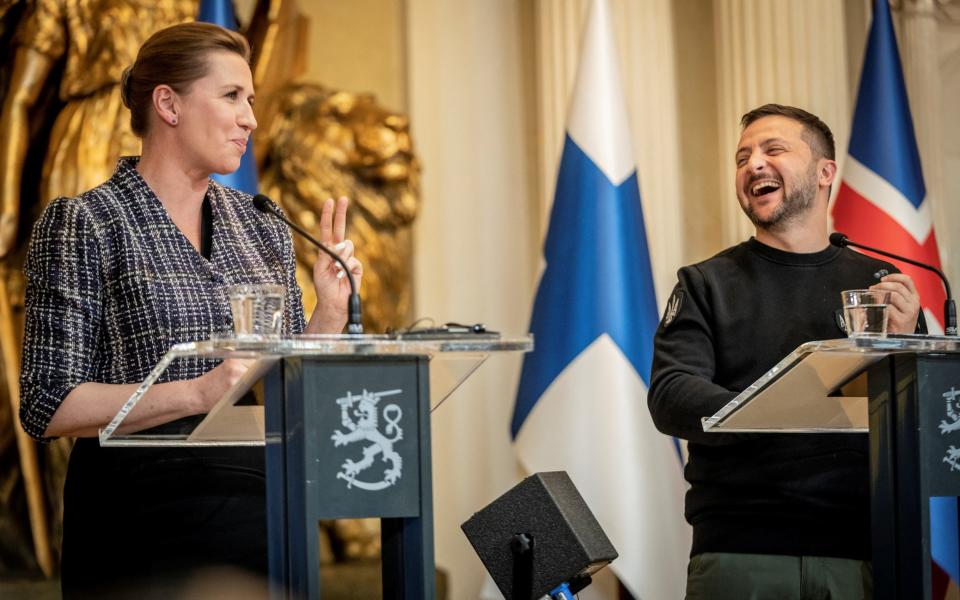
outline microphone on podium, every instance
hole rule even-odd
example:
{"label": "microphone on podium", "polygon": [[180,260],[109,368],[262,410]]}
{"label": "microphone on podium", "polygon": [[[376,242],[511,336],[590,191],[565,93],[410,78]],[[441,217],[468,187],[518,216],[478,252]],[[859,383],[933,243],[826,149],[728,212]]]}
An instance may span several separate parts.
{"label": "microphone on podium", "polygon": [[832,245],[840,247],[851,246],[859,248],[914,265],[935,273],[941,280],[945,288],[946,298],[944,305],[944,313],[945,335],[957,336],[957,322],[956,307],[952,297],[949,284],[947,279],[940,269],[927,264],[882,250],[851,241],[844,233],[836,232],[829,235],[829,240]]}
{"label": "microphone on podium", "polygon": [[363,334],[363,327],[361,319],[361,303],[354,278],[347,265],[341,257],[311,236],[306,230],[288,219],[276,209],[274,205],[265,194],[256,194],[253,199],[254,207],[261,212],[269,214],[285,223],[289,227],[301,235],[313,245],[329,256],[341,266],[348,280],[351,290],[348,307],[348,333],[355,334]]}

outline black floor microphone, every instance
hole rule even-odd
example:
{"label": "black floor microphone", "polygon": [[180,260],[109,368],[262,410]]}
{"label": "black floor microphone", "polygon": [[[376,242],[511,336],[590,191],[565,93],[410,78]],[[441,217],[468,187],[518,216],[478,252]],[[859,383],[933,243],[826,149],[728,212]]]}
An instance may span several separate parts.
{"label": "black floor microphone", "polygon": [[844,233],[836,232],[829,235],[829,240],[832,245],[840,247],[852,246],[908,263],[935,273],[941,280],[944,286],[946,294],[946,300],[944,304],[945,335],[957,336],[957,322],[956,307],[952,297],[949,284],[947,279],[940,269],[927,264],[882,250],[851,241]]}
{"label": "black floor microphone", "polygon": [[353,276],[345,262],[341,257],[311,236],[306,230],[288,219],[276,209],[270,199],[265,194],[256,194],[253,199],[253,204],[257,210],[272,215],[283,222],[337,262],[343,270],[349,282],[351,290],[348,307],[348,333],[355,334],[364,333],[361,319],[361,303]]}

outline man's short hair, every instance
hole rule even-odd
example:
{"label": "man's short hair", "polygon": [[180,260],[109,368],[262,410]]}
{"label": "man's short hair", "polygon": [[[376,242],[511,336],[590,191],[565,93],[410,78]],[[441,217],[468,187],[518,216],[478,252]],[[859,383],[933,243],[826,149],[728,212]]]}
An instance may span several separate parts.
{"label": "man's short hair", "polygon": [[741,119],[741,127],[744,129],[761,118],[771,116],[782,116],[800,122],[803,126],[802,138],[808,145],[816,158],[824,157],[831,160],[835,160],[835,144],[833,135],[830,129],[819,117],[800,108],[771,103],[756,108],[743,115]]}

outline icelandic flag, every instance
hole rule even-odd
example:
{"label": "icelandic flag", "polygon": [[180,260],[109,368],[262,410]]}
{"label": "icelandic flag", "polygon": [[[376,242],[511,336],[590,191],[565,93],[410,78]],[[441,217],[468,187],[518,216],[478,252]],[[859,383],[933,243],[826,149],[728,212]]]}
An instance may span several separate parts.
{"label": "icelandic flag", "polygon": [[512,423],[512,434],[520,460],[529,472],[566,470],[620,554],[610,566],[635,599],[683,598],[691,534],[683,516],[684,483],[680,455],[675,441],[655,430],[646,402],[653,351],[653,337],[659,320],[629,127],[606,0],[593,1],[585,28],[548,232],[544,245],[545,269],[540,280],[531,321],[536,350],[525,356]]}
{"label": "icelandic flag", "polygon": [[[940,267],[940,261],[912,121],[888,0],[874,0],[874,20],[869,35],[853,123],[848,155],[838,195],[832,211],[835,229],[846,233],[851,239]],[[958,507],[956,498],[939,497],[930,499],[931,539],[933,597],[944,598],[947,590],[960,585],[960,552],[958,548]],[[945,293],[940,280],[932,273],[908,264],[892,261],[904,272],[912,277],[917,286],[930,333],[943,333],[942,315]]]}
{"label": "icelandic flag", "polygon": [[[839,191],[832,212],[835,230],[845,233],[853,240],[939,267],[940,260],[914,132],[890,10],[886,0],[874,0],[874,20],[869,35],[853,122],[848,154]],[[943,308],[946,297],[941,281],[935,274],[910,264],[892,262],[913,279],[917,287],[930,333],[943,333]]]}
{"label": "icelandic flag", "polygon": [[[255,159],[253,149],[253,141],[251,136],[239,167],[235,172],[224,175],[213,173],[212,178],[222,185],[243,191],[249,194],[254,195],[258,193],[258,184]],[[231,0],[202,0],[200,6],[197,20],[201,22],[209,22],[231,30],[237,31],[237,22]]]}

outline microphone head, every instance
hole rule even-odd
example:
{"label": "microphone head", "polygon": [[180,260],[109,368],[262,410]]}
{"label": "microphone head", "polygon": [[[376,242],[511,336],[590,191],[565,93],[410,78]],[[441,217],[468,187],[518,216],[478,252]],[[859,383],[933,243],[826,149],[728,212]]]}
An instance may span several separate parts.
{"label": "microphone head", "polygon": [[270,199],[266,195],[257,193],[253,198],[253,203],[256,209],[261,212],[268,213],[273,213],[272,205]]}
{"label": "microphone head", "polygon": [[846,235],[839,232],[835,232],[829,235],[829,242],[833,245],[839,247],[845,247],[848,243],[848,239]]}

